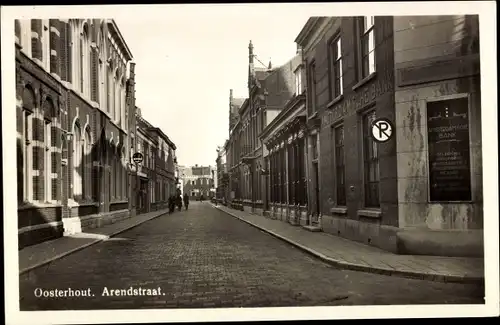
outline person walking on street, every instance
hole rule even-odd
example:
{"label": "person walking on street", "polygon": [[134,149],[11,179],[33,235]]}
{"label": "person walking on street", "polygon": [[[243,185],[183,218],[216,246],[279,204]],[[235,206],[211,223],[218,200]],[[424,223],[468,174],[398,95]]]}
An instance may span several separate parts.
{"label": "person walking on street", "polygon": [[170,195],[168,199],[168,203],[169,209],[170,214],[171,214],[175,211],[175,207],[174,196],[172,195]]}
{"label": "person walking on street", "polygon": [[176,197],[176,202],[178,209],[178,211],[181,211],[182,207],[182,198],[179,193]]}
{"label": "person walking on street", "polygon": [[188,210],[189,201],[189,197],[187,193],[184,193],[183,199],[184,201],[185,210]]}

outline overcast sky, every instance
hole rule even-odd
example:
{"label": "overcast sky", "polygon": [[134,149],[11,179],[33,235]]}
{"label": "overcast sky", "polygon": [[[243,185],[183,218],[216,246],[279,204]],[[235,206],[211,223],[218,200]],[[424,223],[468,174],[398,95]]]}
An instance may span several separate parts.
{"label": "overcast sky", "polygon": [[132,20],[119,17],[115,20],[133,55],[136,66],[136,103],[146,119],[163,130],[176,145],[179,164],[186,165],[203,164],[201,165],[215,164],[217,146],[222,145],[228,137],[228,117],[229,91],[232,87],[235,97],[247,97],[248,53],[248,44],[251,39],[254,45],[254,52],[261,61],[267,65],[270,59],[274,65],[281,65],[296,54],[295,38],[303,27],[309,16],[298,11],[284,14],[274,10],[264,10],[260,7],[221,6],[203,7],[202,11],[193,6],[171,7],[164,6],[159,8],[156,16]]}

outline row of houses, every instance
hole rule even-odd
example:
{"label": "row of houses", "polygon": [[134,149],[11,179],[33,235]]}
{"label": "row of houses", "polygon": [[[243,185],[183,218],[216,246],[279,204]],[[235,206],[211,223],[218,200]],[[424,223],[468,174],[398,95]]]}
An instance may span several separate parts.
{"label": "row of houses", "polygon": [[57,237],[76,233],[153,209],[157,195],[151,186],[141,183],[141,189],[148,188],[146,195],[153,196],[146,205],[141,199],[141,192],[136,184],[138,175],[131,160],[134,151],[142,151],[142,143],[149,142],[154,153],[161,152],[168,154],[168,159],[163,156],[152,156],[167,161],[161,170],[149,176],[148,182],[163,182],[158,191],[163,194],[163,186],[169,190],[172,186],[176,147],[160,130],[143,126],[143,120],[136,115],[135,94],[135,64],[131,53],[114,20],[104,19],[27,19],[15,21],[15,54],[16,78],[18,235],[20,248]]}
{"label": "row of houses", "polygon": [[[254,66],[254,46],[249,43],[248,98],[235,98],[231,89],[229,99],[229,137],[224,146],[225,163],[218,157],[223,172],[219,176],[218,198],[232,207],[303,226],[312,231],[322,231],[398,253],[453,255],[481,255],[483,222],[480,81],[478,16],[369,16],[365,17],[311,17],[296,38],[297,54],[282,66],[263,68]],[[383,118],[385,135],[377,139],[375,122]]]}

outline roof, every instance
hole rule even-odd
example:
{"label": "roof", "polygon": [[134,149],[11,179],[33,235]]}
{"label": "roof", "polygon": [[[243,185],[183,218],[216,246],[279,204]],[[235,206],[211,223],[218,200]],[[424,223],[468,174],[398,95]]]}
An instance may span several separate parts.
{"label": "roof", "polygon": [[121,33],[114,19],[112,19],[108,21],[108,30],[115,34],[120,42],[119,41],[119,46],[120,46],[123,53],[127,60],[128,61],[132,60],[133,58],[132,54]]}
{"label": "roof", "polygon": [[295,44],[296,43],[303,46],[304,44],[310,36],[311,33],[317,25],[327,17],[310,17],[307,21],[302,29],[297,36],[295,40]]}

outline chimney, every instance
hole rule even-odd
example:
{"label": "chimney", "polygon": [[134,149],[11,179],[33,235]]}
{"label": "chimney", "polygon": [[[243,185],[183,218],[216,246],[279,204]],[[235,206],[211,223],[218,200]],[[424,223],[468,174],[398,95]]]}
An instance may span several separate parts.
{"label": "chimney", "polygon": [[230,98],[229,96],[230,100],[230,105],[232,103],[233,95],[233,89],[230,89]]}
{"label": "chimney", "polygon": [[268,70],[272,70],[272,64],[270,59],[268,66]]}

